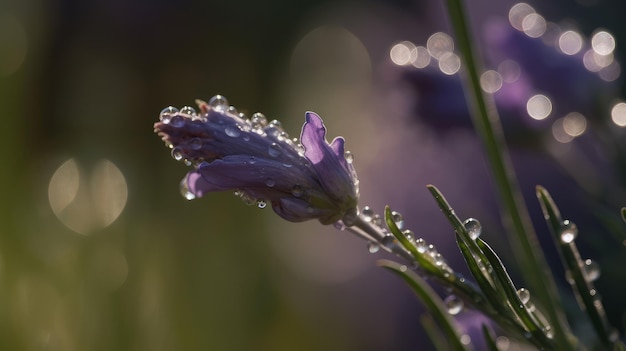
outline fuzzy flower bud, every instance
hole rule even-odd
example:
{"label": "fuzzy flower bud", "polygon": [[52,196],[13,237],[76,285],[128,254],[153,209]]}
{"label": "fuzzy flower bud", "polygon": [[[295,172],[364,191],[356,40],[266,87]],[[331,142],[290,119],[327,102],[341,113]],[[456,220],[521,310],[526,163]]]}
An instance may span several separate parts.
{"label": "fuzzy flower bud", "polygon": [[227,103],[226,99],[218,95],[207,102],[197,101],[200,111],[198,115],[192,107],[185,107],[179,111],[171,106],[161,112],[160,121],[154,124],[155,131],[172,150],[172,157],[194,167],[181,182],[181,191],[187,199],[192,199],[210,192],[230,190],[241,196],[244,202],[264,207],[269,203],[277,214],[287,220],[294,222],[317,219],[324,224],[330,224],[342,219],[348,226],[356,219],[358,196],[358,181],[349,152],[344,152],[344,139],[338,136],[330,144],[325,140],[326,129],[320,117],[312,112],[307,112],[299,143],[297,139],[290,139],[276,120],[269,122],[258,112],[248,119]]}

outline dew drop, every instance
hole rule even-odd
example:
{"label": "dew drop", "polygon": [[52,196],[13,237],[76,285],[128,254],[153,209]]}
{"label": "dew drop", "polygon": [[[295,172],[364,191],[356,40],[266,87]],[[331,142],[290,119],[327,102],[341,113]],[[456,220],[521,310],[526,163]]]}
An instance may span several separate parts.
{"label": "dew drop", "polygon": [[233,138],[237,138],[240,134],[240,130],[238,126],[236,125],[230,125],[226,127],[224,131],[226,135]]}
{"label": "dew drop", "polygon": [[357,208],[352,208],[348,210],[347,210],[344,215],[341,221],[347,226],[353,226],[356,221],[358,217],[358,212]]}
{"label": "dew drop", "polygon": [[267,206],[267,202],[264,200],[258,200],[257,203],[257,207],[261,209],[265,208]]}
{"label": "dew drop", "polygon": [[530,301],[530,291],[524,288],[521,288],[517,290],[518,297],[519,297],[521,302],[525,305]]}
{"label": "dew drop", "polygon": [[433,257],[434,258],[434,262],[436,266],[442,266],[445,264],[445,260],[441,254],[437,252]]}
{"label": "dew drop", "polygon": [[192,193],[189,189],[187,181],[187,178],[184,178],[180,183],[180,192],[183,197],[187,200],[192,200],[196,198],[196,195]]}
{"label": "dew drop", "polygon": [[177,115],[172,116],[169,123],[172,126],[178,128],[183,127],[185,123],[185,117],[182,116],[177,114]]}
{"label": "dew drop", "polygon": [[354,158],[353,154],[349,151],[345,151],[344,156],[345,159],[348,164],[352,164],[354,160]]}
{"label": "dew drop", "polygon": [[547,327],[542,328],[543,333],[545,334],[548,339],[553,339],[554,337],[554,330],[549,326],[545,326]]}
{"label": "dew drop", "polygon": [[371,223],[375,225],[380,227],[382,224],[382,217],[378,214],[374,214],[374,215],[371,220]]}
{"label": "dew drop", "polygon": [[572,222],[568,220],[564,220],[561,230],[560,238],[562,243],[568,244],[573,242],[576,238],[578,234],[578,229],[575,223]]}
{"label": "dew drop", "polygon": [[257,112],[252,115],[250,122],[251,122],[253,127],[256,128],[261,128],[266,126],[267,124],[267,119],[263,113]]}
{"label": "dew drop", "polygon": [[280,131],[282,131],[282,126],[281,122],[275,119],[271,121],[270,121],[268,125],[266,126],[269,128],[274,128]]}
{"label": "dew drop", "polygon": [[584,260],[583,273],[586,281],[588,282],[592,282],[598,279],[600,276],[601,271],[598,263],[590,259]]}
{"label": "dew drop", "polygon": [[190,145],[191,149],[196,150],[198,150],[202,148],[203,142],[202,144],[202,139],[198,138],[193,138],[192,140],[191,138]]}
{"label": "dew drop", "polygon": [[377,253],[380,249],[380,245],[377,243],[373,242],[369,242],[367,246],[368,247],[368,251],[373,254],[373,253]]}
{"label": "dew drop", "polygon": [[428,244],[426,242],[423,238],[419,238],[415,240],[415,246],[418,252],[423,254],[424,253],[426,252],[428,248]]}
{"label": "dew drop", "polygon": [[472,240],[476,240],[480,236],[482,231],[482,227],[480,223],[477,219],[472,218],[468,218],[468,219],[464,221],[464,225],[467,231],[469,236]]}
{"label": "dew drop", "polygon": [[248,162],[249,162],[250,166],[251,165],[256,163],[256,158],[253,156],[251,156]]}
{"label": "dew drop", "polygon": [[274,187],[276,185],[276,181],[274,179],[270,178],[268,178],[265,183],[267,187]]}
{"label": "dew drop", "polygon": [[396,238],[392,235],[386,235],[382,240],[382,245],[389,249],[393,251],[397,246],[398,248],[398,242]]}
{"label": "dew drop", "polygon": [[449,295],[444,299],[444,303],[446,307],[449,314],[452,315],[456,315],[460,313],[463,309],[464,305],[463,301],[458,297],[455,295]]}
{"label": "dew drop", "polygon": [[171,150],[171,156],[177,161],[181,161],[183,158],[183,152],[181,148],[180,147],[176,147]]}
{"label": "dew drop", "polygon": [[288,133],[287,133],[283,131],[278,134],[277,139],[283,141],[288,144],[290,144],[292,143],[289,137]]}
{"label": "dew drop", "polygon": [[433,258],[439,253],[437,251],[433,244],[430,244],[427,246],[426,253]]}
{"label": "dew drop", "polygon": [[241,198],[244,203],[245,204],[250,206],[256,204],[257,202],[256,198],[253,197],[245,193],[242,193]]}
{"label": "dew drop", "polygon": [[178,113],[178,109],[172,106],[169,106],[165,108],[160,112],[160,116],[159,118],[162,123],[167,124],[170,122],[172,116]]}
{"label": "dew drop", "polygon": [[403,229],[404,225],[404,220],[402,214],[398,212],[394,211],[392,211],[392,219],[398,228],[399,229]]}
{"label": "dew drop", "polygon": [[415,242],[415,238],[414,233],[413,231],[407,229],[402,232],[403,234],[407,239],[408,241],[413,243]]}
{"label": "dew drop", "polygon": [[303,195],[303,191],[304,192],[302,187],[298,185],[294,185],[291,191],[291,192],[294,197],[300,197]]}
{"label": "dew drop", "polygon": [[222,112],[226,111],[229,107],[229,105],[228,101],[224,96],[220,95],[215,95],[209,100],[208,105],[210,106],[217,111]]}
{"label": "dew drop", "polygon": [[362,210],[361,213],[363,217],[363,220],[370,222],[372,219],[374,215],[374,211],[369,206],[365,206]]}
{"label": "dew drop", "polygon": [[197,115],[197,113],[195,109],[193,107],[189,106],[184,106],[180,111],[181,114],[185,114],[190,116],[193,117]]}
{"label": "dew drop", "polygon": [[236,116],[238,115],[238,111],[236,107],[231,105],[231,106],[228,107],[227,112],[228,113]]}
{"label": "dew drop", "polygon": [[271,157],[277,157],[281,154],[281,150],[279,145],[275,143],[272,143],[268,148],[268,152]]}

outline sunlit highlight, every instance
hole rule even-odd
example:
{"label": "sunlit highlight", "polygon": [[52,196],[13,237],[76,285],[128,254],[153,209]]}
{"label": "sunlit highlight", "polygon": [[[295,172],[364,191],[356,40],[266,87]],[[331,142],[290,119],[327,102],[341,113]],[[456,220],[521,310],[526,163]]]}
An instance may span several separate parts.
{"label": "sunlit highlight", "polygon": [[525,16],[522,22],[522,28],[524,33],[528,36],[532,38],[539,38],[546,32],[547,24],[544,18],[540,15],[536,13],[531,13]]}
{"label": "sunlit highlight", "polygon": [[403,42],[396,44],[391,48],[390,53],[390,57],[393,63],[397,65],[404,66],[412,63],[416,59],[417,53],[415,49],[415,45],[408,41],[403,41]]}
{"label": "sunlit highlight", "polygon": [[578,33],[574,31],[570,30],[562,33],[559,38],[558,42],[559,48],[564,54],[569,55],[574,55],[578,53],[582,48],[583,43],[582,36]]}
{"label": "sunlit highlight", "polygon": [[508,15],[510,24],[516,29],[520,31],[524,31],[523,22],[526,17],[531,14],[536,12],[531,6],[526,3],[519,3],[511,7]]}
{"label": "sunlit highlight", "polygon": [[430,64],[431,60],[431,56],[426,47],[422,46],[418,46],[413,50],[415,51],[415,55],[413,55],[414,59],[411,62],[412,65],[417,68],[424,68],[428,66]]}
{"label": "sunlit highlight", "polygon": [[514,82],[520,77],[521,71],[519,64],[515,61],[511,60],[505,60],[498,65],[498,72],[502,78],[503,82],[510,83]]}
{"label": "sunlit highlight", "polygon": [[565,131],[564,126],[564,120],[565,119],[561,118],[557,120],[552,124],[552,134],[555,140],[556,140],[561,143],[567,143],[571,142],[574,138],[574,137],[570,135]]}
{"label": "sunlit highlight", "polygon": [[597,31],[592,37],[591,41],[591,45],[593,50],[600,55],[608,55],[614,52],[615,46],[615,40],[613,36],[609,33],[605,31]]}
{"label": "sunlit highlight", "polygon": [[431,56],[436,59],[441,59],[445,54],[453,52],[454,48],[454,44],[452,38],[447,34],[442,32],[438,32],[433,34],[428,38],[426,47]]}
{"label": "sunlit highlight", "polygon": [[626,103],[624,102],[619,102],[615,104],[611,110],[611,118],[614,124],[620,127],[626,127]]}
{"label": "sunlit highlight", "polygon": [[458,72],[461,66],[461,62],[459,56],[451,52],[448,52],[441,56],[439,60],[439,67],[442,72],[447,75],[452,75]]}
{"label": "sunlit highlight", "polygon": [[552,104],[550,99],[546,95],[538,94],[533,96],[528,100],[527,105],[527,114],[534,119],[538,120],[542,120],[548,117],[552,111]]}
{"label": "sunlit highlight", "polygon": [[115,221],[124,209],[127,199],[128,192],[125,177],[113,163],[107,160],[101,160],[94,167],[89,178],[85,178],[74,159],[69,159],[60,166],[51,177],[48,190],[49,203],[53,212],[66,227],[80,234],[88,234],[97,229],[105,228]]}
{"label": "sunlit highlight", "polygon": [[502,87],[503,81],[501,75],[496,71],[492,70],[488,70],[481,75],[480,80],[481,87],[485,92],[490,93],[494,93],[498,91]]}
{"label": "sunlit highlight", "polygon": [[566,115],[563,119],[563,129],[569,136],[576,137],[581,135],[585,132],[587,125],[587,121],[585,117],[581,114],[577,112],[573,112]]}

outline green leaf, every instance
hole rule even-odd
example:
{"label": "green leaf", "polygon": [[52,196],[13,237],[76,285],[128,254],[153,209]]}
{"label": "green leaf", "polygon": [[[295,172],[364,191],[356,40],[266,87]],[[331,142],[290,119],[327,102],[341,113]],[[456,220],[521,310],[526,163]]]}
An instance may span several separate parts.
{"label": "green leaf", "polygon": [[488,327],[487,325],[483,324],[482,326],[483,336],[488,348],[488,351],[499,351],[498,347],[497,347],[495,339],[492,332]]}
{"label": "green leaf", "polygon": [[448,343],[446,338],[442,332],[438,327],[435,322],[431,314],[426,313],[421,316],[420,322],[426,333],[435,348],[436,351],[445,351],[450,349],[449,343]]}
{"label": "green leaf", "polygon": [[623,207],[621,210],[621,214],[622,220],[626,222],[626,207]]}
{"label": "green leaf", "polygon": [[572,286],[575,294],[577,294],[584,306],[584,310],[590,319],[592,325],[599,339],[605,347],[615,346],[615,342],[611,341],[611,334],[613,330],[609,323],[597,293],[592,283],[585,278],[584,265],[576,246],[573,240],[564,242],[561,238],[564,227],[564,221],[558,208],[547,190],[541,186],[537,186],[536,191],[545,218],[562,261],[574,282]]}
{"label": "green leaf", "polygon": [[450,342],[452,350],[461,351],[468,351],[472,349],[467,345],[462,344],[460,340],[460,335],[455,325],[453,320],[449,315],[445,306],[440,298],[424,280],[414,272],[408,269],[405,265],[401,265],[395,262],[387,260],[379,260],[378,265],[391,271],[398,275],[405,280],[437,322]]}

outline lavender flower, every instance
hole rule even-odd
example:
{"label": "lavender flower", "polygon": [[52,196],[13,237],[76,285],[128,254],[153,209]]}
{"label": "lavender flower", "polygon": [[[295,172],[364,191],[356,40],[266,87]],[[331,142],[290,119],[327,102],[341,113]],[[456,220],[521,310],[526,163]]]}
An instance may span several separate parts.
{"label": "lavender flower", "polygon": [[329,144],[325,140],[326,129],[320,117],[312,112],[307,112],[300,139],[290,139],[277,120],[268,123],[264,115],[256,112],[250,120],[227,103],[226,99],[219,95],[212,98],[208,103],[197,100],[200,114],[190,107],[185,107],[179,111],[171,106],[161,112],[160,121],[154,124],[155,131],[172,150],[172,157],[194,167],[181,182],[181,191],[187,199],[200,197],[209,192],[233,190],[248,204],[256,203],[261,209],[269,203],[277,214],[287,220],[294,222],[317,219],[324,224],[331,224],[341,220],[348,225],[354,221],[357,213],[358,181],[350,153],[344,150],[344,139],[338,136]]}

